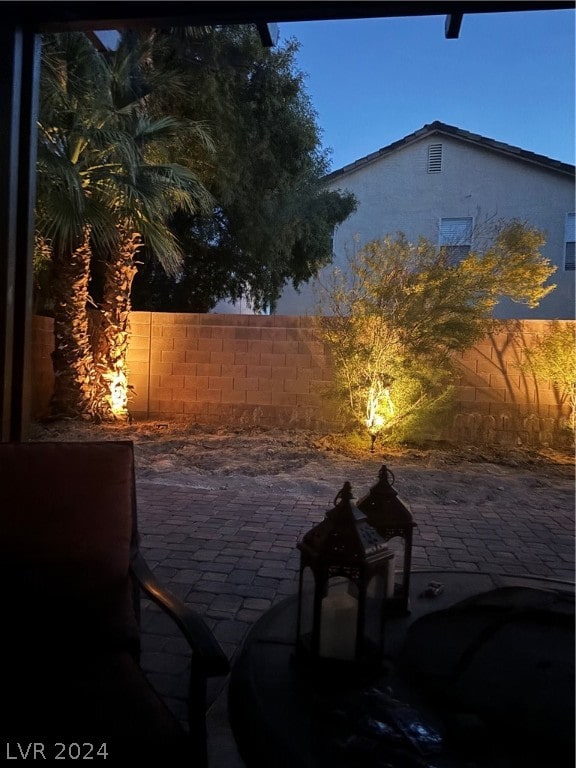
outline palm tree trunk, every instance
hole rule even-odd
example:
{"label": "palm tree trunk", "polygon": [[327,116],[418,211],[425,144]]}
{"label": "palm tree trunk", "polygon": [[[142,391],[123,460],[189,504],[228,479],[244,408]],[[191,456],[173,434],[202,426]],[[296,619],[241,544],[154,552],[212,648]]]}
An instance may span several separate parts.
{"label": "palm tree trunk", "polygon": [[55,346],[52,356],[55,379],[54,392],[51,402],[51,411],[54,416],[84,417],[89,418],[93,416],[93,387],[95,379],[94,363],[88,328],[87,304],[89,299],[88,288],[91,255],[90,232],[88,228],[84,231],[84,241],[71,253],[54,253],[54,324]]}
{"label": "palm tree trunk", "polygon": [[129,340],[129,330],[128,325],[131,306],[131,289],[133,280],[137,270],[135,259],[142,245],[141,235],[137,233],[124,233],[118,251],[118,256],[107,263],[101,308],[101,322],[95,347],[95,361],[99,379],[96,409],[101,418],[108,420],[114,419],[129,420],[128,397],[130,388],[128,383],[126,362]]}

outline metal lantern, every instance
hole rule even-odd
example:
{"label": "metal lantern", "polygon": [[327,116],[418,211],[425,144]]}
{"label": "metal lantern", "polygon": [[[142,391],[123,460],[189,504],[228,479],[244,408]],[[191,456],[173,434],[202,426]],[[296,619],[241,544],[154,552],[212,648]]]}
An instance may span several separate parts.
{"label": "metal lantern", "polygon": [[360,664],[379,664],[382,660],[384,605],[392,593],[391,570],[392,555],[383,539],[353,503],[351,485],[347,481],[334,500],[335,507],[327,512],[324,520],[310,530],[297,545],[301,553],[296,650],[296,658]]}
{"label": "metal lantern", "polygon": [[392,487],[395,480],[393,473],[384,464],[380,469],[378,482],[370,489],[369,493],[358,502],[358,507],[367,517],[369,522],[377,531],[384,541],[388,542],[396,537],[400,539],[400,550],[394,553],[395,564],[394,569],[395,575],[392,596],[387,605],[387,610],[403,613],[409,613],[409,592],[411,565],[414,522],[408,506],[399,498],[396,490]]}

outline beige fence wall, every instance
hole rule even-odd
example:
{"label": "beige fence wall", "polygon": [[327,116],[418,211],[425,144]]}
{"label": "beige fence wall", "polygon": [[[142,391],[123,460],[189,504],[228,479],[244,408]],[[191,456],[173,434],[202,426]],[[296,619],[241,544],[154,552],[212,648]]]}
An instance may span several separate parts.
{"label": "beige fence wall", "polygon": [[[518,368],[523,359],[522,349],[533,345],[550,327],[550,320],[525,320],[516,322],[511,330],[489,335],[481,342],[458,357],[463,371],[456,392],[458,410],[446,428],[444,436],[462,443],[531,446],[566,445],[571,438],[565,428],[570,412],[569,404],[562,401],[556,388],[548,381],[536,381],[532,375],[524,375]],[[559,321],[563,324],[574,325],[573,321]]]}
{"label": "beige fence wall", "polygon": [[[202,424],[274,426],[326,429],[338,427],[334,411],[325,393],[333,375],[326,348],[318,338],[313,317],[259,316],[133,312],[131,316],[131,338],[128,363],[133,394],[131,409],[134,418],[181,419]],[[549,382],[539,382],[520,373],[521,348],[529,346],[548,328],[548,321],[519,321],[512,331],[491,335],[459,357],[463,372],[457,388],[457,410],[439,437],[461,442],[512,445],[551,445],[559,442],[568,409]],[[50,319],[34,318],[34,415],[41,415],[48,404],[53,380],[50,365],[50,352],[53,345]]]}
{"label": "beige fence wall", "polygon": [[296,317],[269,317],[215,314],[180,314],[133,312],[131,318],[131,342],[128,362],[135,396],[130,407],[135,416],[184,418],[202,423],[241,423],[267,426],[276,425],[316,427],[329,416],[322,406],[321,393],[331,376],[324,345],[318,339],[312,319]]}

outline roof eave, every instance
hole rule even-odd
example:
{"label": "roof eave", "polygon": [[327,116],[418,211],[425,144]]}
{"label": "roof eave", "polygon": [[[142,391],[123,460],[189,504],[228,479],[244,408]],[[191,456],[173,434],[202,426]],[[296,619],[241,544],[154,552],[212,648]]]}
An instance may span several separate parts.
{"label": "roof eave", "polygon": [[510,158],[540,167],[545,170],[559,173],[570,177],[574,176],[576,170],[575,166],[552,159],[542,155],[475,134],[436,121],[423,127],[401,139],[328,174],[324,178],[324,182],[330,182],[355,172],[387,156],[397,150],[411,145],[429,136],[442,135],[462,141],[486,150],[498,153]]}

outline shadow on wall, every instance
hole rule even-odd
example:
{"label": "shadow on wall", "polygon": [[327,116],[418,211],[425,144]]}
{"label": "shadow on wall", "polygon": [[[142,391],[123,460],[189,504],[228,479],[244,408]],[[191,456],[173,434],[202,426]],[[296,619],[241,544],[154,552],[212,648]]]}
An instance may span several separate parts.
{"label": "shadow on wall", "polygon": [[[460,409],[454,418],[451,431],[454,439],[461,443],[483,444],[528,447],[569,447],[574,440],[569,425],[570,405],[557,387],[548,381],[538,380],[525,370],[525,349],[533,347],[538,338],[549,329],[550,321],[537,320],[533,321],[507,321],[505,329],[489,334],[484,341],[462,355],[459,361],[462,371],[457,394]],[[561,321],[572,326],[574,321]]]}

